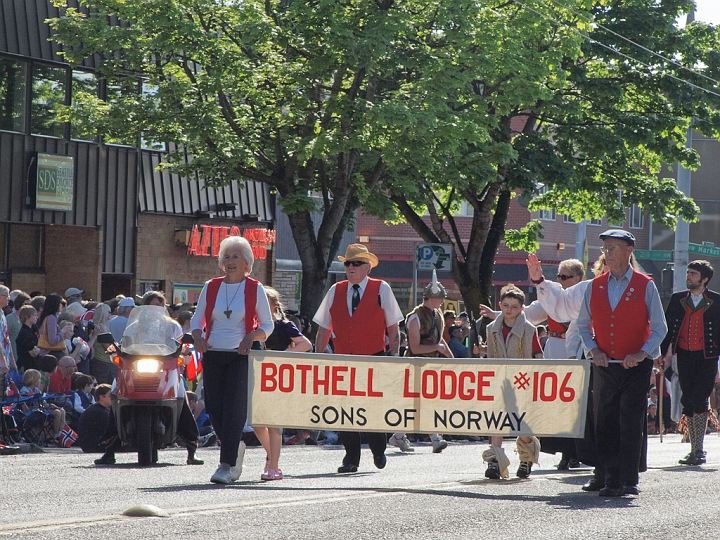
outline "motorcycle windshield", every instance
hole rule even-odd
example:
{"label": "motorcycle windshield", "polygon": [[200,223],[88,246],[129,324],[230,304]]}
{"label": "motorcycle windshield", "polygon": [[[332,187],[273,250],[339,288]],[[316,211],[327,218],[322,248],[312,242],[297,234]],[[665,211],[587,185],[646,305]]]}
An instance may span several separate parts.
{"label": "motorcycle windshield", "polygon": [[138,306],[132,310],[120,345],[122,352],[129,355],[166,356],[173,355],[180,345],[174,337],[177,331],[175,322],[168,316],[166,308],[161,306]]}

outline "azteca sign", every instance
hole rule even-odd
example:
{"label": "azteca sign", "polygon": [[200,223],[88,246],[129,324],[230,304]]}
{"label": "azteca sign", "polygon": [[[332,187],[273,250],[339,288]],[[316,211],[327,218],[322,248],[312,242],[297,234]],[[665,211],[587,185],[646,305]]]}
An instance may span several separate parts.
{"label": "azteca sign", "polygon": [[219,248],[221,241],[230,236],[241,236],[248,240],[252,248],[253,254],[256,259],[267,259],[267,245],[276,242],[276,231],[262,228],[248,228],[242,231],[236,226],[229,227],[227,226],[193,225],[188,246],[188,255],[208,257],[217,257],[219,253]]}

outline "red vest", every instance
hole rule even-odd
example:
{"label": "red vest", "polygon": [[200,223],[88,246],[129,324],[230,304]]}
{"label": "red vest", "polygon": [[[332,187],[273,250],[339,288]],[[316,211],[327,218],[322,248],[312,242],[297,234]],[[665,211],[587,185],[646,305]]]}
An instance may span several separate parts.
{"label": "red vest", "polygon": [[[704,325],[703,316],[705,309],[701,309],[693,310],[690,306],[685,307],[686,312],[678,337],[676,346],[687,351],[704,351]],[[692,301],[688,297],[688,302]]]}
{"label": "red vest", "polygon": [[611,308],[608,296],[608,280],[611,272],[606,272],[593,280],[590,305],[596,342],[598,346],[610,359],[623,360],[627,355],[638,353],[646,342],[650,335],[649,315],[645,299],[645,293],[650,277],[635,271],[613,312]]}
{"label": "red vest", "polygon": [[[257,328],[256,309],[257,293],[259,282],[248,276],[246,278],[245,293],[245,334],[248,334]],[[206,295],[205,324],[205,341],[209,339],[212,323],[212,315],[220,286],[225,277],[212,278],[208,283]]]}
{"label": "red vest", "polygon": [[338,354],[371,355],[385,351],[385,336],[386,330],[385,313],[379,302],[379,293],[381,280],[368,278],[367,286],[353,315],[349,315],[347,300],[349,282],[345,280],[336,284],[333,302],[330,308],[334,336],[333,341],[334,352]]}

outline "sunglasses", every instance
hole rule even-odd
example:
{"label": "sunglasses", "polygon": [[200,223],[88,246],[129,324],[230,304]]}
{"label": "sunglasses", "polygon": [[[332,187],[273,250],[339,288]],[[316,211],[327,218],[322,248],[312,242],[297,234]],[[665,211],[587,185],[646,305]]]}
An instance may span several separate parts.
{"label": "sunglasses", "polygon": [[344,265],[346,268],[350,266],[357,267],[367,264],[367,262],[354,260],[355,261],[344,261]]}
{"label": "sunglasses", "polygon": [[564,281],[570,279],[574,277],[574,276],[571,275],[557,274],[557,279]]}

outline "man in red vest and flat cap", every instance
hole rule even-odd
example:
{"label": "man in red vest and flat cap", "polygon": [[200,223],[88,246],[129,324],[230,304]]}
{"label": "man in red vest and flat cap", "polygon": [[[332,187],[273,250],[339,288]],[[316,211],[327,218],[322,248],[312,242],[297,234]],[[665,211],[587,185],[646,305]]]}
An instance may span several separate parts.
{"label": "man in red vest and flat cap", "polygon": [[667,331],[662,304],[655,284],[648,276],[633,270],[629,260],[634,250],[635,238],[631,233],[620,229],[610,229],[600,235],[609,271],[595,278],[586,290],[577,323],[581,338],[595,365],[593,388],[595,415],[595,436],[600,467],[605,471],[605,486],[598,492],[602,498],[638,494],[639,468],[649,387],[654,358],[659,355],[659,347]]}
{"label": "man in red vest and flat cap", "polygon": [[[384,281],[368,277],[370,270],[378,264],[378,259],[362,244],[350,244],[347,249],[345,257],[337,257],[345,266],[347,280],[336,283],[330,288],[313,319],[318,326],[315,351],[324,352],[333,333],[334,353],[356,355],[386,355],[386,332],[389,341],[390,355],[397,356],[399,352],[399,324],[404,318],[389,284]],[[338,467],[338,473],[352,473],[358,470],[361,452],[360,432],[339,432],[346,451],[342,466]],[[385,468],[386,433],[368,433],[366,435],[377,469]]]}

